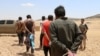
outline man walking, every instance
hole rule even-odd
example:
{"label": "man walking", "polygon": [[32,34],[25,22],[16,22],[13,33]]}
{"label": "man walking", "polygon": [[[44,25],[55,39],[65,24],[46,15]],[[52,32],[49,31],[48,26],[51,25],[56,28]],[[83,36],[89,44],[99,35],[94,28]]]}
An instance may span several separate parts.
{"label": "man walking", "polygon": [[23,20],[22,22],[22,17],[19,17],[17,22],[16,25],[16,32],[18,36],[19,44],[20,45],[22,46],[23,45],[24,35],[24,30],[25,28]]}
{"label": "man walking", "polygon": [[81,18],[81,23],[79,27],[84,37],[80,46],[80,50],[85,50],[86,48],[86,41],[87,37],[86,34],[88,30],[88,26],[83,22],[86,20],[82,19]]}
{"label": "man walking", "polygon": [[42,16],[42,21],[40,23],[41,28],[40,39],[40,48],[42,48],[42,39],[44,35],[42,31],[43,23],[45,20],[46,19],[45,16]]}
{"label": "man walking", "polygon": [[65,10],[63,6],[58,6],[55,10],[54,12],[56,17],[56,20],[51,23],[50,28],[50,32],[51,46],[51,56],[75,56],[75,55],[80,44],[83,38],[81,35],[81,32],[77,25],[72,21],[70,20],[66,17],[65,16],[66,12],[65,14]]}
{"label": "man walking", "polygon": [[48,20],[45,20],[42,27],[42,31],[44,34],[42,41],[44,54],[46,56],[48,56],[48,51],[49,53],[50,55],[50,46],[49,45],[50,41],[50,37],[49,34],[50,36],[49,30],[50,24],[53,20],[53,16],[51,15],[49,15],[48,18]]}
{"label": "man walking", "polygon": [[31,18],[31,15],[27,15],[26,18],[27,16],[27,20],[25,20],[25,24],[26,34],[26,38],[25,42],[26,46],[26,52],[29,52],[30,46],[31,48],[31,54],[34,55],[34,41],[35,31],[35,27],[34,22]]}

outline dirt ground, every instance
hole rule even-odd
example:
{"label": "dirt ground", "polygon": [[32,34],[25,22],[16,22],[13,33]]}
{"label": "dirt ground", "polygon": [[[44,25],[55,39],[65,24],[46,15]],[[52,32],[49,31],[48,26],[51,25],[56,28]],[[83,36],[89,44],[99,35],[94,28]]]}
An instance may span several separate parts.
{"label": "dirt ground", "polygon": [[[100,27],[99,23],[100,25],[100,20],[99,19],[96,19],[92,20],[86,20],[87,24],[89,27],[89,29],[87,35],[88,36],[87,43],[87,47],[85,51],[78,51],[77,56],[100,56]],[[17,37],[7,36],[0,36],[0,56],[28,56],[26,55],[25,54],[25,45],[23,46],[19,46],[18,43],[18,38]],[[39,37],[40,33],[41,32],[37,31],[35,37],[35,48],[38,48],[39,46]],[[40,50],[36,49],[35,52],[35,56],[44,56],[43,51],[44,50]],[[80,21],[75,21],[79,26]]]}

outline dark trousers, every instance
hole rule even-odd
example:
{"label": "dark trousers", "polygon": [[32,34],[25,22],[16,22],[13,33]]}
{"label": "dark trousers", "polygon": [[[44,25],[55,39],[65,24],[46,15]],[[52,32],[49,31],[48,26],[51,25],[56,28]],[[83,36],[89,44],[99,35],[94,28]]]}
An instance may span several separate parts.
{"label": "dark trousers", "polygon": [[[26,51],[29,52],[30,47],[28,46],[26,46]],[[31,53],[34,53],[34,49],[32,47],[31,49]]]}
{"label": "dark trousers", "polygon": [[42,47],[42,40],[44,35],[41,31],[40,38],[40,47]]}
{"label": "dark trousers", "polygon": [[18,34],[17,32],[19,43],[20,44],[22,44],[24,40],[24,32],[19,32]]}
{"label": "dark trousers", "polygon": [[50,47],[44,46],[43,47],[44,55],[47,56],[48,56],[48,51],[50,55],[51,56],[51,54]]}

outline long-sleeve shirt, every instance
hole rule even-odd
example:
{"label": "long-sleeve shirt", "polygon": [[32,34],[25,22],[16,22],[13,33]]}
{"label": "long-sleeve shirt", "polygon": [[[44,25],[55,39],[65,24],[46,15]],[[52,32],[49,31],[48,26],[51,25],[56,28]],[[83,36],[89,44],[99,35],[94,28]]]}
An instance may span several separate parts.
{"label": "long-sleeve shirt", "polygon": [[67,49],[71,50],[73,53],[76,53],[77,50],[79,45],[80,45],[81,42],[83,38],[81,35],[81,32],[79,28],[76,24],[77,23],[75,23],[72,21],[66,18],[67,19],[57,19],[53,22],[51,23],[50,28],[50,32],[51,46],[51,56],[61,56],[68,51]]}

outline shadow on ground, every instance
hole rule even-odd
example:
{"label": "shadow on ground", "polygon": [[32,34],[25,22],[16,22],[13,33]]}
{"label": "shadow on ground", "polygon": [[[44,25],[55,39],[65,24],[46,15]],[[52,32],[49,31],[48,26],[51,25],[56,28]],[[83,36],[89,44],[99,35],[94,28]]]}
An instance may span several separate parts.
{"label": "shadow on ground", "polygon": [[18,44],[13,44],[10,46],[21,46]]}
{"label": "shadow on ground", "polygon": [[43,50],[40,48],[35,48],[36,52],[37,51]]}
{"label": "shadow on ground", "polygon": [[18,42],[18,40],[14,40],[14,42]]}
{"label": "shadow on ground", "polygon": [[29,53],[27,53],[23,52],[25,53],[17,53],[17,55],[24,56],[35,56]]}

